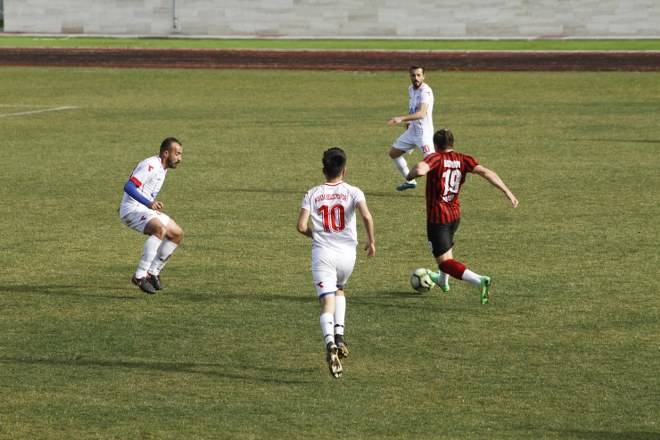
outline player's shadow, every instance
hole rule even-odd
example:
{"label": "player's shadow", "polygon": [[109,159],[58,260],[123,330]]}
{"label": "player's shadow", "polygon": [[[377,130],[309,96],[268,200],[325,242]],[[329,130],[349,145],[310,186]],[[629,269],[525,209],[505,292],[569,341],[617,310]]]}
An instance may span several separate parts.
{"label": "player's shadow", "polygon": [[[66,285],[51,284],[45,285],[38,285],[22,284],[20,285],[4,285],[0,286],[0,295],[9,294],[31,294],[53,296],[67,296],[81,298],[88,297],[92,297],[110,299],[125,299],[135,300],[140,298],[140,295],[131,296],[121,295],[116,295],[110,292],[115,291],[124,292],[126,289],[109,286],[87,285],[76,285],[72,284]],[[108,291],[108,294],[89,293],[98,290]]]}
{"label": "player's shadow", "polygon": [[276,293],[268,294],[253,294],[218,292],[184,292],[177,292],[177,297],[191,300],[208,301],[209,298],[213,298],[219,300],[239,300],[243,302],[274,303],[280,302],[303,303],[314,302],[315,300],[313,295],[302,295],[280,294]]}
{"label": "player's shadow", "polygon": [[574,142],[582,142],[587,141],[591,142],[614,143],[632,143],[653,144],[660,144],[660,139],[629,139],[623,138],[619,139],[609,138],[605,139],[591,138],[586,138],[584,139],[573,139]]}
{"label": "player's shadow", "polygon": [[97,359],[91,359],[83,357],[71,359],[19,358],[5,357],[0,357],[0,363],[5,363],[36,366],[48,366],[72,368],[81,367],[94,367],[118,369],[152,371],[168,373],[196,374],[206,376],[260,383],[289,384],[304,384],[310,382],[301,378],[317,371],[316,369],[306,368],[280,368],[274,367],[262,368],[249,365],[232,365],[217,363],[194,362],[130,361],[115,359],[111,360]]}
{"label": "player's shadow", "polygon": [[[300,196],[301,199],[306,192],[299,189],[289,190],[291,189],[283,189],[253,188],[221,188],[213,191],[217,192],[238,193],[242,192],[245,193],[268,194],[286,194]],[[365,191],[365,196],[370,197],[392,197],[400,194],[393,189],[390,191]],[[407,191],[405,197],[424,198],[425,196],[424,192],[419,190],[415,191]]]}
{"label": "player's shadow", "polygon": [[583,430],[563,430],[558,432],[560,437],[571,438],[583,440],[656,440],[660,439],[660,432],[631,431],[623,432],[593,431]]}

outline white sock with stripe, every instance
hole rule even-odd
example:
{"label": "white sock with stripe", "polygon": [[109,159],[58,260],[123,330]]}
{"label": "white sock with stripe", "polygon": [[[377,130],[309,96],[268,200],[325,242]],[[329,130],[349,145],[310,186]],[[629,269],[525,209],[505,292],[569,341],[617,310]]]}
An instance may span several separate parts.
{"label": "white sock with stripe", "polygon": [[320,316],[320,325],[322,333],[324,340],[324,344],[326,345],[331,342],[335,343],[334,342],[334,317],[332,313],[322,313]]}
{"label": "white sock with stripe", "polygon": [[171,255],[176,249],[178,245],[168,239],[164,239],[159,247],[156,255],[152,262],[147,272],[153,275],[159,275],[162,270],[166,264],[168,260]]}
{"label": "white sock with stripe", "polygon": [[335,300],[335,313],[334,317],[335,321],[334,328],[334,334],[343,336],[344,332],[345,317],[346,311],[346,299],[344,295],[336,295]]}

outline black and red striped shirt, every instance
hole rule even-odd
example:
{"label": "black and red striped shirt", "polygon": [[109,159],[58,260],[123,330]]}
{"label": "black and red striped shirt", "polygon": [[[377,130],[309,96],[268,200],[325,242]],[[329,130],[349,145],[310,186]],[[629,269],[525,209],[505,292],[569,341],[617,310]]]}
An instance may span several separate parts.
{"label": "black and red striped shirt", "polygon": [[465,182],[466,174],[472,171],[479,163],[471,156],[456,152],[446,152],[434,153],[423,159],[431,168],[427,175],[426,192],[427,218],[428,223],[446,224],[460,218],[460,209],[459,194],[461,186]]}

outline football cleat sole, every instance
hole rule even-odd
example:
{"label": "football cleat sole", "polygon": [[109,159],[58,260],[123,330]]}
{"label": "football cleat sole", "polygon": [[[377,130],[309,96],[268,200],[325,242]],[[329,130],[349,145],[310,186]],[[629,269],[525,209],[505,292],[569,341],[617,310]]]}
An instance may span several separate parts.
{"label": "football cleat sole", "polygon": [[331,376],[336,379],[340,378],[343,372],[342,365],[339,358],[338,349],[336,345],[332,344],[332,345],[328,347],[327,354],[326,358]]}
{"label": "football cleat sole", "polygon": [[342,343],[340,345],[339,343],[337,347],[338,349],[338,355],[339,359],[344,359],[348,357],[349,355],[349,350],[346,344]]}

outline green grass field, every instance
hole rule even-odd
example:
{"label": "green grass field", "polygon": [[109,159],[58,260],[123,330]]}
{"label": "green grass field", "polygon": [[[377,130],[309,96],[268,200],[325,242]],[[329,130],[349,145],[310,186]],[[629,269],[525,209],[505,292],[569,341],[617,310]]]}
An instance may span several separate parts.
{"label": "green grass field", "polygon": [[[660,300],[658,294],[660,191],[660,73],[426,73],[436,96],[435,125],[452,127],[459,147],[499,173],[522,202],[515,211],[498,191],[479,178],[470,176],[462,194],[463,217],[454,256],[494,279],[494,304],[480,306],[477,291],[454,280],[451,293],[413,294],[407,282],[413,268],[434,265],[426,244],[423,187],[403,195],[392,191],[400,179],[385,152],[400,130],[386,126],[385,120],[406,110],[407,73],[0,68],[1,189],[0,222],[0,438],[13,439],[617,439],[651,440],[660,437]],[[347,336],[352,348],[342,380],[332,380],[326,371],[315,297],[309,274],[310,244],[294,227],[303,192],[322,181],[320,158],[325,147],[341,144],[349,154],[348,181],[364,189],[376,224],[378,256],[370,261],[360,254],[348,291]],[[187,233],[162,276],[169,289],[148,298],[128,282],[142,249],[143,237],[120,224],[116,213],[125,180],[136,162],[155,153],[161,139],[172,134],[184,141],[184,164],[169,174],[161,197],[167,211]]]}
{"label": "green grass field", "polygon": [[339,49],[360,50],[520,50],[556,50],[563,51],[586,50],[601,50],[605,51],[620,50],[660,50],[660,39],[618,40],[563,40],[559,39],[549,40],[418,40],[330,39],[236,39],[204,38],[123,38],[92,37],[28,36],[4,35],[0,34],[0,47],[91,47],[114,48],[175,48],[208,49],[316,49],[335,50]]}

